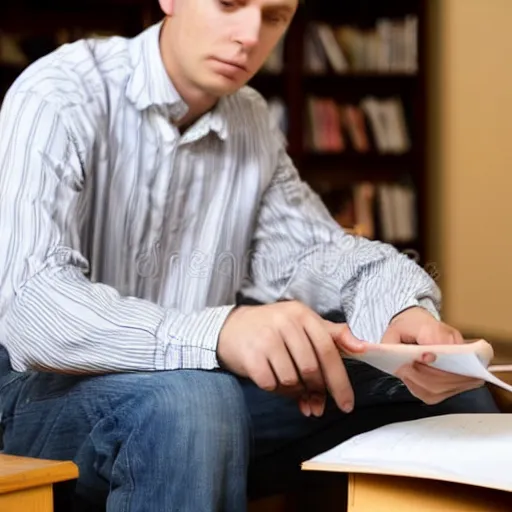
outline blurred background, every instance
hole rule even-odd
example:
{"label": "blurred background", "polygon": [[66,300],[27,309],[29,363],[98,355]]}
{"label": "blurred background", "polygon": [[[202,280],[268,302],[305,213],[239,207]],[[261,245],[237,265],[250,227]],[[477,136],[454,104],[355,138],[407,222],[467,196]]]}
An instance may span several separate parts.
{"label": "blurred background", "polygon": [[[284,41],[250,84],[266,97],[287,138],[290,153],[303,178],[319,192],[341,225],[354,228],[363,236],[392,243],[424,266],[444,290],[444,318],[469,337],[484,337],[503,347],[512,347],[512,201],[510,197],[512,185],[512,67],[506,60],[512,53],[512,2],[508,0],[305,0]],[[161,18],[157,0],[16,0],[2,0],[0,7],[0,102],[9,86],[27,65],[57,47],[83,37],[116,35],[133,36]]]}

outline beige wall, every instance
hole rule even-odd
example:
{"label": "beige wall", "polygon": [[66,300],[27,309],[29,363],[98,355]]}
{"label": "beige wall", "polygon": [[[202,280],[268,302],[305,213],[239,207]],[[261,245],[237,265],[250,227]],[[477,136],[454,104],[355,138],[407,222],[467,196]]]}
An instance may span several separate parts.
{"label": "beige wall", "polygon": [[432,40],[431,57],[433,112],[431,130],[431,168],[432,178],[431,191],[439,200],[439,211],[432,210],[432,223],[430,260],[437,263],[444,295],[444,318],[462,330],[481,335],[512,339],[512,0],[429,0],[433,9],[432,24],[429,35]]}

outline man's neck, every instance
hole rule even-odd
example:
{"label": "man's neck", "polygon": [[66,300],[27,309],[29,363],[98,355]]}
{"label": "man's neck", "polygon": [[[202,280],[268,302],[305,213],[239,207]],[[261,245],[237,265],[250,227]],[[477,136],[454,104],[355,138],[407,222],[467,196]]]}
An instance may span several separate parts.
{"label": "man's neck", "polygon": [[[213,108],[219,99],[207,94],[187,81],[180,72],[169,49],[160,44],[160,50],[165,68],[169,77],[172,81],[174,87],[188,107],[188,113],[182,118],[174,122],[181,132],[191,125],[204,114]],[[165,39],[165,31],[170,30],[170,24],[167,18],[162,25],[162,36],[160,40]]]}
{"label": "man's neck", "polygon": [[195,98],[193,94],[181,92],[179,86],[173,81],[174,86],[188,107],[188,111],[186,115],[180,119],[175,120],[175,125],[183,132],[205,113],[209,111],[214,107],[218,100],[211,98],[206,98],[198,96]]}

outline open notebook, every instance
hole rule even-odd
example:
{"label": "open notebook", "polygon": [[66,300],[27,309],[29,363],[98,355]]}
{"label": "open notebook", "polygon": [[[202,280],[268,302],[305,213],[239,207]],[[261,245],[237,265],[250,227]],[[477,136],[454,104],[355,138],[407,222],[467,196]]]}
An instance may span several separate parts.
{"label": "open notebook", "polygon": [[449,372],[476,378],[486,381],[512,392],[512,386],[502,381],[497,376],[501,372],[512,371],[512,366],[488,366],[495,355],[491,345],[483,339],[462,344],[421,346],[413,344],[379,344],[369,345],[367,351],[361,354],[347,354],[343,356],[363,361],[383,371],[394,375],[401,366],[419,359],[423,353],[428,352],[435,353],[437,358],[430,366]]}
{"label": "open notebook", "polygon": [[383,474],[434,479],[479,486],[508,491],[512,491],[512,414],[454,414],[391,424],[354,437],[330,450],[319,455],[303,463],[302,469],[309,470]]}

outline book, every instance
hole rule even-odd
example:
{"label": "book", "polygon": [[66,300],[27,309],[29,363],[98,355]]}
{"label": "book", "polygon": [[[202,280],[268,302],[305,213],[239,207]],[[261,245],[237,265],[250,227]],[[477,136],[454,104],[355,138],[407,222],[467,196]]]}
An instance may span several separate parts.
{"label": "book", "polygon": [[471,485],[512,492],[512,479],[510,472],[512,453],[512,414],[448,414],[416,420],[393,423],[353,437],[331,449],[301,464],[303,470],[330,471],[352,473],[380,474],[438,480]]}
{"label": "book", "polygon": [[[423,353],[429,352],[436,355],[436,360],[428,365],[447,372],[479,379],[488,382],[512,393],[512,386],[500,379],[494,374],[499,372],[489,364],[495,355],[492,346],[486,341],[482,339],[461,344],[441,345],[391,344],[370,344],[365,352],[360,354],[344,354],[344,356],[362,361],[389,374],[394,375],[400,367],[420,359]],[[499,366],[498,371],[507,371],[507,367]]]}
{"label": "book", "polygon": [[313,23],[313,28],[316,32],[318,38],[323,46],[326,56],[331,66],[335,73],[340,74],[348,71],[349,65],[343,53],[342,48],[338,45],[333,28],[326,23]]}

